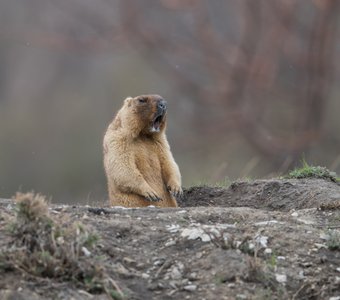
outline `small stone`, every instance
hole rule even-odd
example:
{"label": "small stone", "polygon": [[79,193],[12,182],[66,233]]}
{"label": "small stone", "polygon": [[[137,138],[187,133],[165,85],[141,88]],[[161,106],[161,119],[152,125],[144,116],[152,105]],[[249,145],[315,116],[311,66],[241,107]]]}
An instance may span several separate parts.
{"label": "small stone", "polygon": [[166,295],[170,297],[175,293],[178,291],[175,289],[173,289],[166,294]]}
{"label": "small stone", "polygon": [[277,224],[284,224],[284,222],[280,222],[276,220],[271,220],[269,221],[265,221],[254,223],[255,226],[267,226]]}
{"label": "small stone", "polygon": [[296,212],[294,212],[290,215],[293,217],[298,217],[298,213]]}
{"label": "small stone", "polygon": [[324,244],[316,243],[314,245],[318,248],[316,249],[326,248],[328,247]]}
{"label": "small stone", "polygon": [[185,237],[190,240],[194,240],[201,239],[202,242],[209,242],[211,241],[211,237],[201,228],[184,228],[181,234],[182,237]]}
{"label": "small stone", "polygon": [[255,248],[255,245],[253,243],[249,243],[248,245],[248,249],[251,250]]}
{"label": "small stone", "polygon": [[63,236],[61,236],[56,239],[56,240],[59,245],[60,245],[64,244],[64,240]]}
{"label": "small stone", "polygon": [[170,225],[166,225],[167,230],[171,233],[175,233],[179,231],[180,227],[180,226],[176,224],[172,224]]}
{"label": "small stone", "polygon": [[86,247],[82,247],[81,249],[83,253],[86,257],[88,257],[92,254],[91,253]]}
{"label": "small stone", "polygon": [[247,299],[247,296],[243,294],[237,294],[236,297],[236,299],[241,299],[239,300]]}
{"label": "small stone", "polygon": [[264,251],[264,253],[268,255],[272,254],[272,249],[270,248],[266,248]]}
{"label": "small stone", "polygon": [[303,224],[307,225],[311,225],[315,224],[315,221],[311,220],[312,219],[302,218],[298,218],[297,221]]}
{"label": "small stone", "polygon": [[280,283],[286,283],[287,279],[287,276],[284,274],[275,274],[276,281]]}
{"label": "small stone", "polygon": [[129,257],[125,257],[124,256],[123,261],[128,264],[132,264],[136,263],[136,261]]}
{"label": "small stone", "polygon": [[182,277],[182,275],[178,268],[176,266],[172,268],[170,275],[171,278],[175,280],[176,279],[181,279]]}
{"label": "small stone", "polygon": [[172,289],[177,289],[177,282],[172,280],[173,281],[169,281],[168,283]]}
{"label": "small stone", "polygon": [[187,285],[182,288],[185,290],[191,292],[195,291],[197,289],[197,285]]}
{"label": "small stone", "polygon": [[165,243],[166,248],[167,247],[172,246],[176,244],[176,241],[175,241],[171,239]]}
{"label": "small stone", "polygon": [[266,236],[259,236],[257,237],[256,238],[256,242],[262,246],[264,248],[266,248],[268,243],[268,237]]}
{"label": "small stone", "polygon": [[141,277],[144,279],[149,279],[150,277],[150,275],[146,273],[142,273]]}
{"label": "small stone", "polygon": [[129,270],[124,266],[120,263],[116,263],[118,264],[115,264],[115,272],[123,276],[127,277],[127,278],[131,276],[131,274]]}
{"label": "small stone", "polygon": [[277,259],[280,260],[284,260],[287,259],[283,256],[277,256]]}
{"label": "small stone", "polygon": [[326,240],[329,240],[330,236],[324,233],[321,233],[320,235],[320,239],[328,241]]}
{"label": "small stone", "polygon": [[154,261],[153,265],[155,266],[159,266],[163,265],[164,261],[164,259],[159,259],[155,261]]}
{"label": "small stone", "polygon": [[337,297],[330,297],[329,300],[340,300],[340,296],[335,296]]}
{"label": "small stone", "polygon": [[193,272],[189,274],[188,277],[189,280],[193,280],[193,281],[198,279],[198,274],[195,272]]}
{"label": "small stone", "polygon": [[165,274],[164,279],[164,280],[168,281],[170,278],[169,274]]}
{"label": "small stone", "polygon": [[340,272],[340,267],[339,267],[335,269],[337,270],[336,271]]}
{"label": "small stone", "polygon": [[243,243],[240,241],[236,241],[235,243],[235,247],[238,248],[239,248],[239,246]]}
{"label": "small stone", "polygon": [[306,268],[311,267],[313,264],[310,262],[303,262],[301,263],[300,264],[300,265]]}
{"label": "small stone", "polygon": [[320,263],[326,263],[328,260],[327,256],[325,255],[324,255],[320,257]]}
{"label": "small stone", "polygon": [[164,289],[165,288],[163,284],[162,283],[158,283],[157,286],[159,289]]}
{"label": "small stone", "polygon": [[178,262],[177,265],[179,269],[179,270],[183,271],[184,269],[184,264],[182,262]]}

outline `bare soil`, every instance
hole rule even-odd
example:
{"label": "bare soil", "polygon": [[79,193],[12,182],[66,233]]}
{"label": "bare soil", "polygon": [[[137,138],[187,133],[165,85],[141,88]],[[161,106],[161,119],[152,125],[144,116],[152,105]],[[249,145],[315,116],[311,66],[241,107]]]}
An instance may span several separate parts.
{"label": "bare soil", "polygon": [[[180,208],[172,209],[146,208],[130,209],[104,206],[100,207],[57,205],[50,205],[50,215],[58,220],[79,221],[98,233],[100,237],[95,249],[90,255],[100,263],[124,294],[126,299],[332,299],[340,299],[340,184],[320,179],[303,180],[261,180],[249,182],[235,182],[229,188],[195,187],[185,190],[183,198],[179,202]],[[35,276],[17,270],[9,270],[0,264],[0,299],[110,299],[107,293],[92,294],[69,281]],[[15,202],[2,199],[0,203],[0,250],[6,248],[10,239],[7,227],[9,219],[15,217]],[[110,295],[118,300],[120,295]]]}

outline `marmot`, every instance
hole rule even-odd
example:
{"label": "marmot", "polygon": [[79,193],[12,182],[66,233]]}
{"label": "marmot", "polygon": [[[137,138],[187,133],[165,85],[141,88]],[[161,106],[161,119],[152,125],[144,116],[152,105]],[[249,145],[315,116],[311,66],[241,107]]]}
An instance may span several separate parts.
{"label": "marmot", "polygon": [[105,134],[103,143],[104,153],[104,166],[108,184],[108,192],[111,205],[116,205],[128,207],[139,207],[153,205],[164,207],[177,207],[176,197],[179,197],[182,193],[180,171],[172,155],[165,133],[167,103],[160,95],[142,95],[134,98],[129,97],[125,99],[123,105],[108,128]]}

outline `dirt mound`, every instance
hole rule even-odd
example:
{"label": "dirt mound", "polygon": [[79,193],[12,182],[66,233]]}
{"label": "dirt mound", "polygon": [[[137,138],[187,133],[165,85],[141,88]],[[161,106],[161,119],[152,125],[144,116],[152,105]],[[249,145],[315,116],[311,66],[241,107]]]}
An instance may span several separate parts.
{"label": "dirt mound", "polygon": [[197,187],[186,190],[179,209],[142,208],[130,209],[115,207],[102,207],[49,205],[49,215],[55,224],[79,222],[97,233],[99,238],[82,258],[82,262],[94,262],[105,271],[105,277],[116,285],[114,290],[97,291],[95,295],[87,286],[89,278],[84,278],[85,285],[56,276],[42,277],[36,272],[32,273],[18,270],[14,265],[10,270],[2,254],[13,241],[8,226],[16,216],[18,210],[12,200],[0,200],[0,299],[200,299],[339,299],[340,263],[340,185],[327,181],[314,179],[310,180],[262,180],[251,182],[236,182],[226,189],[203,187]]}
{"label": "dirt mound", "polygon": [[180,207],[214,206],[227,207],[248,207],[260,209],[287,211],[294,209],[314,208],[340,201],[340,187],[339,183],[321,179],[299,179],[281,180],[271,180],[241,181],[232,183],[228,188],[216,188],[204,186],[200,187],[193,187],[185,190],[183,198],[179,202]]}

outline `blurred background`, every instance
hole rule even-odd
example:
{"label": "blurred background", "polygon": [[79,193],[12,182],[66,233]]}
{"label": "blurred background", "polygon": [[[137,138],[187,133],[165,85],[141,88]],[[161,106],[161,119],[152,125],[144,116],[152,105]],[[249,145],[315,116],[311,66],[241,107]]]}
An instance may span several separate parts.
{"label": "blurred background", "polygon": [[228,178],[264,178],[281,174],[298,165],[304,155],[307,163],[325,166],[340,173],[340,72],[340,38],[339,31],[340,1],[326,0],[217,0],[213,1],[193,0],[58,0],[0,1],[0,198],[9,198],[18,190],[40,192],[51,197],[53,202],[76,203],[104,202],[107,198],[102,159],[102,139],[106,128],[125,97],[148,93],[157,93],[167,99],[169,108],[168,139],[181,170],[185,187],[202,183],[216,183]]}

